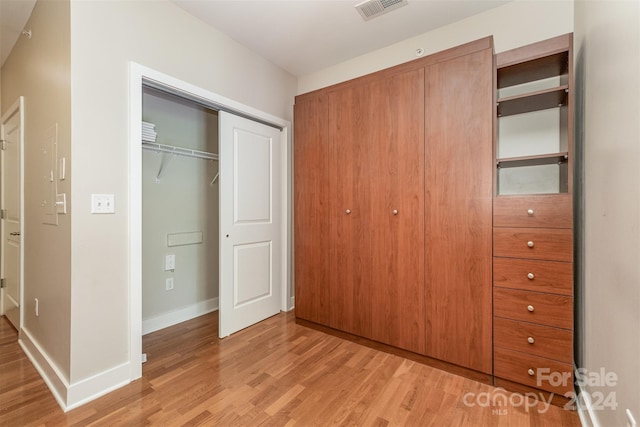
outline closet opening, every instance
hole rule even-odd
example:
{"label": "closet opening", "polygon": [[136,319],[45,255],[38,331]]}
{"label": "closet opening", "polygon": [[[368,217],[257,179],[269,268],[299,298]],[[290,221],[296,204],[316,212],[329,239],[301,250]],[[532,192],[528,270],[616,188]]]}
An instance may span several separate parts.
{"label": "closet opening", "polygon": [[218,111],[171,93],[145,85],[142,89],[142,302],[142,336],[214,311],[219,309],[220,238],[219,233],[220,198],[219,183],[219,142]]}
{"label": "closet opening", "polygon": [[276,314],[293,308],[290,279],[291,139],[288,121],[131,61],[129,92],[129,207],[130,349],[129,380],[142,377],[142,365],[145,359],[142,336],[208,313],[203,319],[217,329],[219,339],[223,338]]}

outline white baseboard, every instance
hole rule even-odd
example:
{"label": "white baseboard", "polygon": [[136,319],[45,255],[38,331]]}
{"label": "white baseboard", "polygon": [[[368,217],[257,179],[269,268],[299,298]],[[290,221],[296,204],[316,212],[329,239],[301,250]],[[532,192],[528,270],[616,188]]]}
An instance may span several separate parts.
{"label": "white baseboard", "polygon": [[130,382],[130,368],[128,362],[73,384],[69,384],[66,378],[44,350],[40,346],[27,330],[22,329],[19,340],[19,344],[48,387],[63,411],[66,412],[125,385]]}
{"label": "white baseboard", "polygon": [[66,411],[66,401],[68,386],[68,381],[48,355],[33,338],[28,331],[22,328],[19,335],[18,343],[48,387],[56,400],[63,410]]}
{"label": "white baseboard", "polygon": [[211,312],[219,309],[219,298],[213,298],[208,300],[204,301],[188,306],[161,315],[142,320],[142,335],[144,335],[191,319]]}
{"label": "white baseboard", "polygon": [[583,427],[601,427],[601,426],[595,412],[592,407],[592,404],[589,392],[583,386],[579,385],[577,390],[578,396],[576,400],[577,410],[581,423]]}
{"label": "white baseboard", "polygon": [[106,394],[114,390],[130,383],[130,364],[127,362],[70,385],[67,394],[67,402],[65,411],[68,411]]}

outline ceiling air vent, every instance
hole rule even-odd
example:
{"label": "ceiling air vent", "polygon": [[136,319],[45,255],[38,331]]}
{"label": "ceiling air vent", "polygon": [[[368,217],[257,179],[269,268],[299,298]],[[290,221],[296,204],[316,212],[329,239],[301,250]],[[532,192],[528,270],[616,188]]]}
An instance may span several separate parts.
{"label": "ceiling air vent", "polygon": [[355,7],[365,21],[375,18],[393,10],[408,4],[407,0],[367,0],[356,5]]}

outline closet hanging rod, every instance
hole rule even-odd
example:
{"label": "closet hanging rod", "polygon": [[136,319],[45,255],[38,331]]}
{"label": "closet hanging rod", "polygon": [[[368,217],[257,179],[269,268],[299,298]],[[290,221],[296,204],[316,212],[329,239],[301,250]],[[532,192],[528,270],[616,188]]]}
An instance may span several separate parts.
{"label": "closet hanging rod", "polygon": [[188,157],[205,159],[212,160],[218,160],[219,158],[218,154],[196,150],[173,146],[143,141],[141,148],[158,152],[167,153]]}

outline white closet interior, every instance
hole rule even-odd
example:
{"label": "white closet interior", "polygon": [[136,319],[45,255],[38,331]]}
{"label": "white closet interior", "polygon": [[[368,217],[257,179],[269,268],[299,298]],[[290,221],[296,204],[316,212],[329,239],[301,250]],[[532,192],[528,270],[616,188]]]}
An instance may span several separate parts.
{"label": "white closet interior", "polygon": [[[219,222],[218,153],[218,113],[194,102],[144,86],[142,104],[142,121],[154,124],[157,135],[155,142],[143,141],[142,162],[142,332],[145,334],[218,309],[219,252],[218,226]],[[175,256],[175,266],[166,257]]]}

